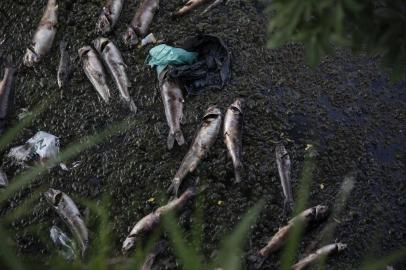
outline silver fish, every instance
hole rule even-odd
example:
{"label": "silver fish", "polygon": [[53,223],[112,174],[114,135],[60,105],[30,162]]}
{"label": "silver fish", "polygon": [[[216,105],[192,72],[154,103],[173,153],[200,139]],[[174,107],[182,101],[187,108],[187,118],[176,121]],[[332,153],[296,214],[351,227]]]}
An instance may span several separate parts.
{"label": "silver fish", "polygon": [[282,143],[278,143],[280,144],[277,144],[275,149],[276,161],[283,191],[285,198],[284,205],[286,210],[286,205],[291,211],[293,208],[293,198],[291,184],[291,179],[290,175],[291,169],[291,161],[288,153],[286,149]]}
{"label": "silver fish", "polygon": [[0,188],[2,188],[8,186],[8,180],[7,176],[0,167]]}
{"label": "silver fish", "polygon": [[224,119],[224,129],[223,133],[224,137],[224,141],[227,147],[228,151],[233,163],[235,175],[235,179],[237,183],[241,181],[242,161],[242,140],[243,118],[243,106],[244,100],[239,98],[227,109]]}
{"label": "silver fish", "polygon": [[290,220],[287,225],[279,229],[278,231],[267,244],[267,245],[258,252],[263,257],[268,257],[272,253],[277,251],[285,244],[288,237],[294,226],[299,225],[305,229],[323,220],[327,217],[329,212],[327,206],[322,205],[318,205],[305,210],[295,217]]}
{"label": "silver fish", "polygon": [[58,18],[58,5],[56,0],[48,0],[47,6],[35,33],[30,47],[28,47],[25,55],[23,61],[24,65],[31,67],[36,63],[40,61],[42,57],[46,55],[50,50],[52,46],[55,35],[57,30]]}
{"label": "silver fish", "polygon": [[338,253],[341,252],[347,248],[347,245],[342,243],[335,243],[333,244],[327,245],[317,250],[313,253],[302,259],[299,262],[292,266],[292,270],[301,270],[305,269],[314,263],[321,259]]}
{"label": "silver fish", "polygon": [[124,62],[120,52],[113,42],[106,38],[99,38],[94,40],[93,44],[98,53],[100,54],[105,64],[109,70],[120,92],[122,98],[128,105],[131,111],[135,113],[137,112],[137,108],[129,93],[128,89],[131,85],[126,72],[126,66]]}
{"label": "silver fish", "polygon": [[69,261],[73,261],[76,257],[75,246],[74,242],[57,226],[53,226],[50,230],[50,236],[55,245],[58,249],[58,251],[62,257]]}
{"label": "silver fish", "polygon": [[144,236],[150,234],[161,222],[161,218],[168,213],[174,211],[180,211],[186,204],[190,200],[196,196],[196,192],[194,188],[189,188],[178,198],[176,198],[168,203],[168,204],[158,208],[153,212],[139,220],[135,225],[123,243],[122,248],[123,253],[126,254],[135,247],[137,241]]}
{"label": "silver fish", "polygon": [[11,100],[13,87],[15,79],[16,69],[13,67],[6,67],[3,79],[0,83],[0,135],[2,134],[5,128]]}
{"label": "silver fish", "polygon": [[215,106],[210,106],[207,110],[203,118],[203,120],[198,132],[193,141],[191,146],[175,176],[170,187],[168,188],[168,192],[177,195],[180,186],[183,180],[189,172],[193,172],[202,159],[204,158],[209,151],[210,147],[214,144],[220,130],[222,119],[221,111]]}
{"label": "silver fish", "polygon": [[98,32],[104,35],[112,31],[118,20],[120,16],[124,2],[124,0],[107,0],[106,6],[104,6],[96,26]]}
{"label": "silver fish", "polygon": [[72,64],[67,47],[68,43],[64,40],[60,42],[60,55],[61,55],[58,69],[57,78],[58,85],[60,89],[66,88],[73,74],[73,68]]}
{"label": "silver fish", "polygon": [[165,248],[165,243],[162,239],[162,241],[158,242],[153,249],[148,255],[145,260],[143,266],[142,264],[141,270],[151,270],[154,263],[157,257]]}
{"label": "silver fish", "polygon": [[105,102],[108,103],[110,96],[110,90],[106,82],[106,76],[104,68],[102,63],[99,59],[97,54],[89,45],[84,47],[80,48],[78,52],[83,63],[83,67],[86,75],[96,90],[100,95]]}
{"label": "silver fish", "polygon": [[164,70],[159,74],[159,78],[161,91],[162,100],[163,100],[166,119],[169,127],[169,132],[167,141],[167,145],[168,149],[173,149],[175,138],[179,146],[180,145],[184,145],[185,141],[183,134],[181,130],[181,123],[184,118],[183,112],[184,102],[182,90],[177,82],[170,79],[166,76],[168,70]]}
{"label": "silver fish", "polygon": [[144,0],[141,4],[137,11],[135,15],[123,36],[124,43],[130,46],[134,46],[139,42],[139,38],[142,38],[147,35],[151,23],[155,14],[159,7],[159,0]]}
{"label": "silver fish", "polygon": [[80,247],[82,257],[84,257],[86,251],[89,243],[88,230],[76,205],[72,199],[67,195],[61,191],[50,188],[49,190],[44,193],[44,195],[48,203],[51,204],[60,217],[62,218],[69,228],[73,234]]}

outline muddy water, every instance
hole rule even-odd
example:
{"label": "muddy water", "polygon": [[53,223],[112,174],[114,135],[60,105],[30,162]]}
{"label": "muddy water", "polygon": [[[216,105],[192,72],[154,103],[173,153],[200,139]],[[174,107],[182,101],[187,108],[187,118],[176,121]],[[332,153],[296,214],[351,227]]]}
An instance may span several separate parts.
{"label": "muddy water", "polygon": [[[345,51],[338,51],[334,56],[325,58],[315,71],[307,67],[304,60],[304,52],[301,46],[289,45],[277,50],[266,49],[265,19],[261,7],[253,0],[236,0],[211,12],[209,17],[200,18],[196,12],[177,20],[170,19],[170,15],[183,1],[163,1],[150,30],[159,37],[174,42],[200,32],[219,35],[226,40],[233,54],[231,83],[221,92],[211,92],[201,96],[187,98],[185,109],[187,123],[183,128],[186,140],[190,143],[205,109],[211,104],[218,104],[223,110],[238,96],[244,96],[247,100],[244,134],[244,158],[246,173],[244,181],[238,185],[233,183],[233,170],[224,145],[220,137],[206,160],[189,179],[200,176],[200,183],[209,186],[202,195],[204,211],[204,252],[207,257],[213,255],[222,237],[236,225],[245,211],[261,198],[265,198],[266,206],[245,247],[246,251],[259,249],[278,228],[283,219],[283,197],[274,157],[274,143],[279,140],[285,141],[293,163],[294,192],[299,189],[299,177],[303,163],[304,149],[309,142],[318,145],[317,167],[311,187],[310,205],[322,203],[332,204],[345,175],[352,174],[356,176],[356,185],[342,214],[336,217],[339,223],[333,238],[349,244],[348,251],[328,261],[328,269],[351,269],[360,265],[365,258],[378,258],[405,245],[406,218],[405,213],[405,126],[406,80],[390,85],[385,73],[379,70],[375,61],[363,56],[353,56]],[[74,197],[97,201],[106,193],[112,198],[109,208],[112,230],[112,256],[117,254],[122,241],[135,221],[151,211],[157,205],[146,202],[151,197],[159,198],[168,185],[187,150],[187,146],[166,151],[166,140],[168,130],[154,72],[144,65],[148,49],[128,49],[122,44],[120,36],[133,16],[138,1],[127,1],[115,32],[111,37],[122,51],[132,83],[131,93],[139,107],[139,113],[133,117],[137,127],[122,135],[117,136],[83,153],[67,164],[79,161],[80,166],[67,172],[55,169],[29,187],[16,194],[1,210],[2,216],[12,210],[24,199],[30,198],[34,189],[51,187],[63,190]],[[47,110],[15,139],[12,146],[21,144],[40,129],[59,136],[63,147],[83,136],[94,134],[131,115],[124,104],[119,101],[118,90],[112,85],[114,96],[110,105],[105,105],[87,80],[81,68],[77,50],[96,38],[95,25],[103,1],[72,0],[60,2],[61,22],[52,51],[47,58],[33,69],[21,68],[16,85],[15,102],[11,124],[17,124],[17,114],[24,108],[32,109],[38,102],[58,92],[56,74],[59,59],[58,42],[65,34],[70,42],[70,50],[76,69],[71,88],[66,91],[63,99],[57,99],[48,106]],[[7,36],[3,53],[17,59],[22,56],[34,32],[46,1],[2,0],[0,4],[0,36]],[[37,199],[28,214],[9,226],[21,254],[46,258],[53,247],[46,236],[52,223],[60,224],[60,220],[43,199]],[[8,160],[2,152],[2,165],[10,178],[21,171]],[[176,269],[175,259],[168,250],[160,263],[170,269]],[[263,269],[276,269],[280,254],[275,254],[263,265]],[[319,230],[313,230],[301,244],[299,254]]]}

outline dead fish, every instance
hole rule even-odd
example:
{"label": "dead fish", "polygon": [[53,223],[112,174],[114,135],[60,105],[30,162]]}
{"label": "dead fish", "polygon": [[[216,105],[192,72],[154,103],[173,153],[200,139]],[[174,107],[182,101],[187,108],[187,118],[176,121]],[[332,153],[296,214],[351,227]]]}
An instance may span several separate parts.
{"label": "dead fish", "polygon": [[276,161],[283,191],[283,193],[285,197],[284,206],[285,210],[287,206],[291,211],[293,208],[293,198],[291,184],[291,179],[290,175],[291,169],[291,161],[288,153],[286,149],[282,143],[278,143],[280,144],[277,144],[275,149]]}
{"label": "dead fish", "polygon": [[323,205],[318,205],[305,210],[295,217],[290,220],[287,225],[279,229],[277,233],[271,239],[266,246],[259,251],[260,256],[265,257],[269,256],[269,254],[277,251],[285,244],[290,232],[292,231],[293,227],[299,224],[305,229],[306,229],[320,222],[326,218],[328,214],[328,207]]}
{"label": "dead fish", "polygon": [[337,254],[341,252],[347,248],[347,245],[342,243],[337,243],[333,244],[327,245],[317,250],[313,253],[302,259],[299,262],[292,266],[292,270],[301,270],[305,269],[317,261],[323,258],[328,256]]}
{"label": "dead fish", "polygon": [[159,78],[161,91],[162,100],[163,100],[166,119],[170,130],[168,135],[167,144],[168,149],[172,149],[176,138],[178,145],[184,145],[185,141],[183,134],[181,130],[181,122],[183,122],[184,117],[183,112],[184,102],[182,90],[177,82],[169,79],[166,75],[168,70],[164,70],[159,74]]}
{"label": "dead fish", "polygon": [[57,248],[60,255],[69,261],[73,261],[76,257],[75,246],[74,242],[57,226],[53,226],[50,230],[50,236],[53,242]]}
{"label": "dead fish", "polygon": [[17,68],[11,67],[6,67],[3,79],[0,83],[0,135],[2,134],[5,128],[8,114],[9,112],[9,108],[12,96],[13,88],[15,79],[16,69]]}
{"label": "dead fish", "polygon": [[99,59],[97,54],[89,45],[84,47],[80,48],[78,52],[83,63],[83,67],[86,75],[96,90],[100,95],[105,102],[108,103],[110,96],[110,90],[106,82],[106,75],[104,70],[103,65]]}
{"label": "dead fish", "polygon": [[1,168],[0,169],[0,188],[4,188],[4,187],[8,186],[8,179],[6,174],[5,174]]}
{"label": "dead fish", "polygon": [[46,55],[50,50],[52,46],[55,35],[57,30],[58,18],[58,5],[56,0],[48,0],[47,6],[36,31],[30,47],[28,47],[25,55],[23,61],[24,65],[31,67],[36,63],[40,61],[42,57]]}
{"label": "dead fish", "polygon": [[227,109],[224,119],[224,129],[223,133],[224,137],[224,141],[227,147],[228,151],[233,163],[235,175],[235,179],[237,183],[241,181],[242,159],[242,140],[243,118],[243,108],[242,110],[244,100],[239,98]]}
{"label": "dead fish", "polygon": [[104,35],[112,31],[118,20],[121,13],[124,2],[124,0],[107,0],[106,6],[103,7],[103,9],[96,26],[98,32]]}
{"label": "dead fish", "polygon": [[84,257],[86,251],[89,243],[88,230],[86,226],[76,205],[70,197],[61,191],[50,188],[49,190],[44,193],[44,195],[49,204],[51,204],[60,217],[62,218],[69,228],[73,234],[80,247],[82,257]]}
{"label": "dead fish", "polygon": [[225,2],[225,0],[216,0],[206,8],[202,13],[202,15],[206,14],[211,10],[217,6]]}
{"label": "dead fish", "polygon": [[168,193],[174,193],[177,197],[178,190],[183,180],[189,172],[193,172],[197,166],[209,151],[210,147],[214,144],[220,130],[222,119],[221,111],[215,106],[210,106],[207,110],[203,118],[203,120],[198,132],[194,139],[190,148],[188,152],[184,158],[181,165],[172,181],[172,183],[168,190]]}
{"label": "dead fish", "polygon": [[61,55],[60,59],[59,68],[58,66],[57,80],[59,88],[62,89],[66,88],[73,74],[73,68],[72,64],[67,47],[68,43],[64,40],[60,42],[60,55]]}
{"label": "dead fish", "polygon": [[144,0],[138,9],[127,30],[123,36],[124,43],[130,46],[133,46],[137,44],[139,38],[142,38],[147,35],[151,23],[155,14],[159,7],[159,0]]}
{"label": "dead fish", "polygon": [[106,38],[99,38],[94,40],[93,44],[98,53],[100,54],[105,64],[109,70],[120,92],[122,98],[128,105],[131,111],[135,113],[137,112],[137,108],[134,102],[130,96],[128,89],[131,85],[126,72],[126,66],[124,62],[120,52],[113,42]]}
{"label": "dead fish", "polygon": [[176,198],[168,203],[168,204],[158,208],[153,212],[139,220],[135,225],[123,243],[122,248],[123,253],[126,254],[135,247],[137,241],[143,237],[143,236],[147,235],[160,225],[162,216],[172,211],[178,211],[182,209],[186,204],[190,200],[196,196],[196,192],[194,188],[189,188],[178,198]]}
{"label": "dead fish", "polygon": [[209,1],[210,0],[189,0],[183,7],[176,12],[175,11],[174,16],[182,16],[189,12],[195,8]]}
{"label": "dead fish", "polygon": [[145,260],[143,265],[141,268],[141,270],[151,270],[154,263],[157,257],[160,253],[164,251],[165,247],[165,241],[161,240],[163,241],[158,242],[153,249],[148,255]]}

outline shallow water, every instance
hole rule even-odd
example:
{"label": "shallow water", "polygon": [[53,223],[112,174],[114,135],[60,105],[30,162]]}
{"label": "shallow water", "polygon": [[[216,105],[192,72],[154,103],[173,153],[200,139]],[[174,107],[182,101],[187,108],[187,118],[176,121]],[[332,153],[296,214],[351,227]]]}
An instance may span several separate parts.
{"label": "shallow water", "polygon": [[[220,136],[207,158],[189,178],[192,182],[199,175],[201,184],[208,184],[203,194],[204,218],[204,253],[208,258],[218,246],[219,241],[237,224],[244,212],[263,197],[267,205],[244,248],[247,252],[260,249],[283,222],[283,197],[274,157],[274,142],[285,140],[293,165],[294,192],[298,191],[305,146],[310,143],[318,145],[317,168],[312,182],[309,205],[324,203],[332,205],[345,176],[352,172],[356,178],[356,185],[342,214],[336,218],[340,221],[333,238],[349,244],[349,250],[328,261],[328,269],[351,269],[361,264],[365,258],[379,258],[405,245],[406,220],[405,211],[405,146],[406,80],[391,84],[376,62],[363,55],[354,57],[347,51],[339,51],[333,56],[325,58],[315,71],[305,65],[303,47],[289,44],[278,50],[267,50],[265,31],[266,20],[259,5],[253,0],[233,0],[226,6],[221,6],[204,18],[198,16],[203,8],[177,20],[170,19],[170,13],[180,6],[182,1],[162,1],[160,10],[151,26],[151,31],[172,43],[200,32],[219,35],[226,40],[233,54],[231,83],[221,92],[209,92],[203,96],[187,97],[185,106],[186,122],[182,129],[189,144],[192,140],[205,109],[212,104],[217,104],[224,112],[237,96],[244,96],[247,101],[244,131],[244,161],[247,177],[238,185],[233,182],[232,166]],[[177,147],[171,152],[166,150],[167,127],[154,71],[144,65],[149,47],[141,49],[128,49],[122,43],[120,37],[135,13],[138,1],[127,1],[115,32],[111,37],[123,54],[132,83],[130,92],[139,108],[138,114],[132,117],[136,123],[135,128],[83,153],[67,164],[79,161],[80,166],[67,172],[56,169],[15,195],[1,210],[1,215],[8,213],[37,189],[51,187],[63,190],[74,197],[97,201],[106,193],[112,198],[109,210],[112,228],[112,256],[117,255],[123,240],[134,223],[157,205],[146,202],[151,197],[158,198],[168,186],[188,147]],[[95,25],[101,9],[101,1],[75,0],[60,2],[60,25],[53,48],[48,57],[33,69],[20,68],[15,88],[15,102],[10,125],[17,124],[17,115],[24,107],[32,110],[38,102],[58,92],[56,73],[59,61],[58,42],[66,35],[71,44],[69,49],[75,65],[75,72],[71,87],[64,94],[63,100],[58,98],[49,105],[46,111],[18,136],[10,147],[21,144],[41,129],[61,137],[62,148],[84,136],[94,134],[131,115],[119,98],[118,91],[111,82],[113,97],[109,105],[104,104],[85,76],[76,51],[96,38]],[[6,40],[3,53],[17,59],[23,55],[39,22],[46,0],[25,1],[3,0],[0,4],[0,38],[5,34]],[[42,198],[35,201],[30,214],[11,224],[20,253],[27,255],[40,255],[45,259],[53,247],[46,237],[53,222],[61,226],[61,221]],[[21,171],[4,157],[7,151],[2,151],[2,166],[10,178]],[[176,269],[175,260],[171,252],[166,252],[160,263],[170,269]],[[308,234],[300,246],[299,255],[323,227],[319,227]],[[265,263],[262,269],[273,269],[278,265],[280,254],[274,254]]]}

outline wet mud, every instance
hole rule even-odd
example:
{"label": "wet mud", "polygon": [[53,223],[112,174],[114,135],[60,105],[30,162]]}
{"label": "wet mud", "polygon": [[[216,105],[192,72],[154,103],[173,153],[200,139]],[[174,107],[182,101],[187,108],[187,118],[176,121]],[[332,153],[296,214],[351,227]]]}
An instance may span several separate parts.
{"label": "wet mud", "polygon": [[[312,69],[306,65],[303,46],[290,44],[276,50],[266,49],[266,20],[262,6],[253,0],[235,0],[211,10],[206,17],[199,17],[205,6],[177,20],[169,15],[182,5],[182,1],[163,1],[150,29],[159,38],[172,43],[199,33],[215,34],[225,39],[232,53],[232,75],[230,84],[224,90],[186,98],[185,109],[186,123],[182,128],[187,144],[168,151],[166,145],[168,130],[155,72],[144,64],[149,48],[129,49],[122,42],[121,37],[136,11],[139,1],[126,1],[115,31],[109,36],[121,50],[132,86],[129,90],[138,107],[138,113],[134,116],[120,100],[118,90],[110,79],[112,97],[110,105],[104,104],[84,74],[77,51],[97,37],[95,25],[105,1],[70,0],[60,2],[60,21],[54,44],[49,55],[34,68],[20,68],[15,86],[15,96],[10,125],[15,125],[22,108],[33,109],[37,103],[53,95],[58,96],[37,119],[17,136],[10,147],[22,144],[40,129],[60,137],[62,149],[79,138],[96,133],[127,117],[132,117],[136,123],[134,128],[82,153],[67,163],[79,162],[79,166],[66,172],[55,168],[26,188],[16,193],[0,210],[1,217],[13,210],[24,200],[32,197],[34,189],[58,188],[73,197],[98,202],[105,193],[112,199],[108,207],[112,232],[111,256],[118,256],[122,242],[136,221],[164,202],[158,199],[153,203],[147,202],[150,197],[159,198],[168,187],[190,144],[206,109],[216,103],[224,112],[236,97],[244,97],[246,101],[243,136],[243,160],[246,173],[239,184],[234,183],[233,167],[222,138],[218,138],[208,156],[188,178],[191,183],[198,175],[207,188],[200,196],[204,210],[203,239],[203,253],[208,258],[213,257],[222,237],[233,229],[245,212],[261,198],[265,198],[265,206],[244,248],[247,253],[259,250],[286,220],[283,214],[283,196],[274,155],[275,142],[283,140],[292,160],[293,194],[300,190],[299,180],[307,144],[317,144],[316,170],[312,181],[309,206],[323,203],[332,206],[345,175],[355,175],[355,186],[342,213],[336,218],[339,222],[333,238],[348,244],[348,249],[338,256],[327,260],[327,269],[354,269],[368,258],[380,258],[406,245],[405,184],[405,166],[406,80],[390,83],[387,74],[378,67],[376,60],[363,55],[354,56],[349,52],[338,49],[334,56],[324,58],[318,68]],[[46,0],[1,0],[0,5],[0,38],[6,36],[0,55],[10,55],[13,60],[22,58],[41,17]],[[64,226],[42,196],[33,202],[29,213],[11,224],[10,229],[20,254],[45,261],[54,248],[48,236],[52,224]],[[65,35],[69,41],[69,49],[75,68],[73,80],[61,100],[56,80],[59,57],[59,43]],[[10,179],[22,171],[6,158],[7,150],[0,152],[2,167]],[[160,269],[178,269],[173,253],[167,250],[158,261]],[[279,265],[280,252],[271,256],[263,265],[263,269],[276,269]],[[297,259],[321,228],[308,233],[301,243]],[[193,226],[194,219],[186,223],[187,215],[182,215],[180,224]],[[95,224],[89,224],[90,231],[95,230]],[[401,270],[405,262],[395,265]],[[249,260],[243,266],[249,268]]]}

